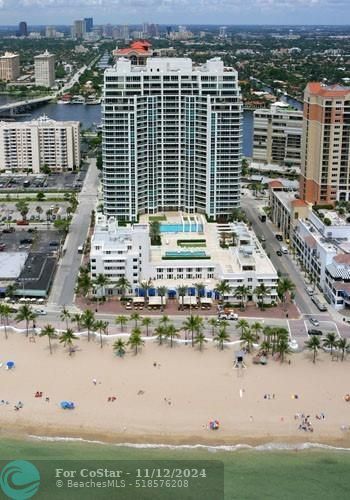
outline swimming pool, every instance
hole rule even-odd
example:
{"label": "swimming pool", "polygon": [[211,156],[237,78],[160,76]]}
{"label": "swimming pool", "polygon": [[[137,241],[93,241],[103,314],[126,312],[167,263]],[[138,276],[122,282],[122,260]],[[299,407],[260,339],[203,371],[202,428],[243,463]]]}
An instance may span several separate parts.
{"label": "swimming pool", "polygon": [[192,250],[194,251],[184,250],[180,250],[178,251],[166,251],[162,259],[166,260],[167,259],[210,259],[210,258],[209,254],[208,256],[205,251],[200,251]]}
{"label": "swimming pool", "polygon": [[187,223],[183,224],[171,223],[161,223],[160,226],[160,232],[163,233],[167,233],[188,232],[203,232],[203,225],[201,224],[191,223],[193,224]]}

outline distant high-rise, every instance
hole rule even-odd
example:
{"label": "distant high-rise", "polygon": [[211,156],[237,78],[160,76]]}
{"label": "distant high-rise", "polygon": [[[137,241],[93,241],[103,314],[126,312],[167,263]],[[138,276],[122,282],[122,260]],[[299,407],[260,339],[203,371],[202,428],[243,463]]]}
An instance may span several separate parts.
{"label": "distant high-rise", "polygon": [[50,88],[54,85],[55,81],[55,56],[47,51],[39,55],[34,58],[35,64],[35,85]]}
{"label": "distant high-rise", "polygon": [[242,104],[237,72],[232,68],[226,68],[218,57],[196,67],[189,58],[150,58],[146,59],[144,66],[132,65],[131,61],[124,58],[118,59],[115,67],[106,69],[104,81],[104,96],[102,110],[103,136],[103,182],[105,214],[123,220],[136,221],[139,213],[152,213],[183,210],[189,213],[200,212],[214,219],[228,217],[233,208],[238,208],[240,204],[241,145]]}
{"label": "distant high-rise", "polygon": [[87,18],[84,18],[85,26],[85,30],[87,33],[92,32],[93,28],[93,18],[91,17]]}
{"label": "distant high-rise", "polygon": [[72,36],[77,39],[82,38],[86,31],[85,26],[85,21],[83,20],[75,20],[74,23],[72,31]]}
{"label": "distant high-rise", "polygon": [[24,37],[28,36],[27,22],[23,21],[19,23],[19,30],[18,32],[19,36],[23,36]]}
{"label": "distant high-rise", "polygon": [[326,85],[314,82],[307,85],[304,96],[304,114],[300,193],[301,199],[314,204],[331,204],[338,200],[350,201],[350,88],[339,85]]}
{"label": "distant high-rise", "polygon": [[0,80],[9,81],[13,81],[17,79],[20,75],[20,59],[18,54],[8,52],[4,52],[6,53],[0,57]]}

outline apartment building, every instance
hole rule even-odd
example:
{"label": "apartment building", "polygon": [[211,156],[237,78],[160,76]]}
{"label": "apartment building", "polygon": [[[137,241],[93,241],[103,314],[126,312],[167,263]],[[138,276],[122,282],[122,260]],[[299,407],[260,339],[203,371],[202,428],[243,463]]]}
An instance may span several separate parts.
{"label": "apartment building", "polygon": [[107,216],[114,216],[120,220],[136,221],[139,214],[181,210],[188,213],[203,212],[211,219],[226,218],[234,207],[239,207],[240,201],[241,146],[242,140],[242,103],[237,73],[233,68],[226,68],[218,57],[196,67],[189,58],[149,58],[145,61],[145,66],[136,65],[124,58],[118,58],[115,67],[106,69],[104,80],[104,93],[102,107],[102,136],[104,209]]}
{"label": "apartment building", "polygon": [[350,201],[350,88],[339,85],[326,85],[314,82],[307,85],[304,95],[304,115],[300,193],[301,198],[313,204],[332,204],[337,200]]}
{"label": "apartment building", "polygon": [[33,173],[39,173],[44,164],[53,170],[72,170],[80,165],[80,124],[76,121],[70,121],[60,122],[52,120],[43,115],[41,118],[27,122],[0,122],[0,170],[7,170],[18,171],[30,169]]}
{"label": "apartment building", "polygon": [[271,164],[287,165],[299,167],[301,163],[301,146],[303,119],[303,112],[295,110],[281,101],[271,105],[271,109],[259,109],[254,111],[253,155],[253,160]]}
{"label": "apartment building", "polygon": [[[164,285],[172,295],[177,294],[177,288],[181,285],[188,288],[188,294],[194,293],[194,283],[205,283],[205,294],[210,297],[215,295],[215,287],[219,281],[226,280],[232,288],[227,297],[238,303],[235,291],[239,286],[245,285],[249,291],[247,299],[256,301],[255,288],[263,283],[268,290],[265,302],[277,302],[277,290],[278,278],[277,273],[254,233],[243,224],[208,224],[204,219],[190,222],[184,214],[181,223],[175,221],[166,223],[160,228],[163,234],[161,246],[150,247],[149,225],[146,221],[148,217],[142,216],[142,222],[122,228],[114,217],[108,218],[104,215],[98,213],[94,234],[91,241],[90,263],[92,280],[100,273],[105,274],[111,282],[106,288],[109,295],[119,293],[116,284],[119,278],[126,277],[130,283],[132,292],[137,293],[141,281],[151,280],[153,287],[152,294],[156,294],[156,289]],[[235,234],[236,245],[223,248],[220,244],[220,235],[222,231]],[[194,238],[199,238],[206,243],[199,251],[197,246],[190,247]],[[186,246],[179,246],[180,237]],[[175,233],[171,230],[176,226],[179,232]]]}
{"label": "apartment building", "polygon": [[4,56],[0,56],[0,80],[7,81],[13,81],[17,79],[20,75],[20,59],[19,54],[9,52],[5,52]]}
{"label": "apartment building", "polygon": [[35,85],[40,86],[50,88],[55,84],[55,56],[46,51],[44,53],[34,57],[34,63]]}

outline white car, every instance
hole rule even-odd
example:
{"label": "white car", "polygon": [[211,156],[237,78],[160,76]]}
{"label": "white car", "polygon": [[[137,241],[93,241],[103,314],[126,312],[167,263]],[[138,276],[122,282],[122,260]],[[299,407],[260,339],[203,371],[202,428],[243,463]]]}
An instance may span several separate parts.
{"label": "white car", "polygon": [[239,319],[237,314],[235,313],[231,313],[227,314],[223,313],[224,314],[219,314],[218,320],[237,320]]}
{"label": "white car", "polygon": [[40,315],[47,315],[47,312],[45,310],[41,309],[35,309],[34,312],[35,314]]}

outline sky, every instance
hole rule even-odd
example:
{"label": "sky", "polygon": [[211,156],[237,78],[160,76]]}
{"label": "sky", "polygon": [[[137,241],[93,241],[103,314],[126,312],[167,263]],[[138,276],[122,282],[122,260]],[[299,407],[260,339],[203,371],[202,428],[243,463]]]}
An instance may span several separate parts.
{"label": "sky", "polygon": [[223,25],[250,24],[350,24],[350,0],[0,0],[0,25],[16,25],[20,21],[24,20],[31,24],[71,24],[76,19],[93,16],[95,24],[138,24],[145,22],[164,24],[219,24]]}

